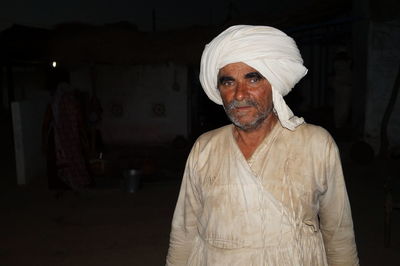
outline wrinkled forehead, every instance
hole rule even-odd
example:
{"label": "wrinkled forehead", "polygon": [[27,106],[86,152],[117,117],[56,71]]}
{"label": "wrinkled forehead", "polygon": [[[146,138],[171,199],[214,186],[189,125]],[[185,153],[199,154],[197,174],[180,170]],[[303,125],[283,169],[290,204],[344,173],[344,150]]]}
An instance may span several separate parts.
{"label": "wrinkled forehead", "polygon": [[254,68],[243,62],[234,62],[236,63],[231,63],[224,66],[218,70],[218,76],[223,75],[229,73],[244,73],[255,72],[259,72],[258,70]]}

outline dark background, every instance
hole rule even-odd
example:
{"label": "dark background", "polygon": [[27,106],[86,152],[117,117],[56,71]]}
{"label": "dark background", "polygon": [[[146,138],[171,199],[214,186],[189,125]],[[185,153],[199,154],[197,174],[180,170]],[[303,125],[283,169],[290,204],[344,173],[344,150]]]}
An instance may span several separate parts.
{"label": "dark background", "polygon": [[[394,110],[398,110],[396,79],[397,68],[383,59],[372,61],[390,71],[380,77],[389,84],[385,90],[375,95],[371,94],[371,51],[378,52],[386,47],[371,37],[376,25],[399,25],[400,5],[397,0],[309,1],[284,0],[280,1],[132,1],[124,0],[104,1],[17,1],[0,2],[0,86],[1,90],[0,129],[0,207],[0,265],[162,265],[168,245],[169,226],[186,158],[195,139],[204,132],[229,123],[221,107],[214,104],[204,95],[198,80],[199,62],[203,46],[228,26],[238,24],[268,25],[280,28],[295,39],[310,72],[285,99],[296,115],[304,117],[307,122],[321,125],[333,135],[340,149],[353,215],[361,265],[398,265],[400,245],[400,221],[398,213],[394,212],[392,218],[391,245],[384,245],[385,226],[385,205],[389,185],[395,201],[399,196],[398,182],[387,182],[389,176],[399,180],[399,138],[387,133],[398,118]],[[29,93],[22,94],[15,90],[18,83],[18,70],[25,68],[36,68],[49,75],[47,67],[54,57],[60,58],[68,72],[78,66],[104,64],[121,67],[177,63],[187,68],[188,105],[186,110],[190,121],[187,137],[175,136],[162,143],[146,143],[137,137],[133,143],[122,143],[126,148],[120,157],[109,157],[105,170],[91,169],[94,184],[85,193],[77,195],[67,190],[60,198],[56,190],[48,189],[46,176],[37,176],[24,185],[17,185],[17,175],[11,102],[26,100]],[[351,63],[352,94],[346,98],[334,100],[334,91],[330,84],[330,78],[334,73],[334,62],[343,46]],[[140,190],[133,193],[127,192],[121,165],[122,160],[130,161],[129,166],[141,170],[143,180]],[[338,102],[347,102],[350,108],[344,124],[335,125],[335,109]],[[95,148],[110,154],[122,148],[110,143],[98,141]],[[388,40],[398,38],[399,26],[392,31],[386,32]],[[395,45],[393,56],[399,58],[399,47]],[[377,108],[367,107],[372,102]],[[135,127],[126,127],[127,133]]]}

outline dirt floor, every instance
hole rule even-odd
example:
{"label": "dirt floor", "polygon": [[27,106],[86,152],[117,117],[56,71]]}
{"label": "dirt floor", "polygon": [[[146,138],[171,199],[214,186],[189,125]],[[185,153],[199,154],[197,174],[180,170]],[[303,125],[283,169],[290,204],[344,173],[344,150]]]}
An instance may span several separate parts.
{"label": "dirt floor", "polygon": [[117,189],[101,189],[91,190],[83,195],[77,196],[70,192],[65,193],[61,198],[57,199],[49,191],[24,189],[2,195],[0,231],[0,265],[5,266],[35,265],[39,266],[72,265],[98,266],[105,265],[163,265],[167,251],[169,230],[171,217],[177,194],[177,188],[176,184],[151,185],[145,186],[139,191],[133,194],[123,192]]}
{"label": "dirt floor", "polygon": [[[150,182],[144,183],[141,189],[135,193],[127,193],[117,186],[91,189],[79,196],[67,191],[61,198],[56,198],[53,191],[49,191],[44,184],[37,184],[25,187],[3,186],[0,195],[0,266],[85,266],[164,265],[168,242],[171,219],[179,188],[180,176],[167,181],[154,179]],[[400,265],[400,211],[393,216],[392,243],[390,248],[384,248],[383,229],[384,214],[383,207],[383,179],[379,164],[359,165],[344,158],[343,163],[352,208],[357,242],[361,265]]]}

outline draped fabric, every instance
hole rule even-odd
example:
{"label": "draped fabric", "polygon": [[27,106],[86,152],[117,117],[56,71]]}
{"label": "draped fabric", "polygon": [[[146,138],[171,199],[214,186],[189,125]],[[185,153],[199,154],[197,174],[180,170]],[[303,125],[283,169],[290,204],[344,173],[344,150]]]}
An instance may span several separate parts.
{"label": "draped fabric", "polygon": [[82,143],[83,119],[80,106],[73,91],[65,84],[61,84],[57,90],[52,101],[51,107],[53,116],[53,120],[51,126],[54,131],[54,139],[55,157],[57,176],[59,178],[67,185],[74,190],[79,190],[90,183],[90,177],[86,165]]}
{"label": "draped fabric", "polygon": [[271,83],[272,89],[274,108],[282,125],[291,130],[305,121],[301,118],[296,117],[284,101],[283,96],[287,95],[298,81],[307,74],[307,70],[303,65],[303,61],[299,51],[294,40],[281,31],[272,27],[264,26],[259,26],[237,25],[229,28],[216,37],[205,48],[201,59],[200,76],[200,81],[205,92],[210,99],[218,104],[223,104],[217,86],[217,77],[220,69],[230,63],[243,62],[257,70]]}
{"label": "draped fabric", "polygon": [[337,148],[331,136],[322,128],[308,124],[304,124],[291,131],[277,123],[267,137],[247,161],[242,154],[233,136],[233,124],[203,134],[195,143],[188,159],[172,223],[167,265],[188,265],[192,266],[219,265],[252,265],[257,266],[268,265],[303,266],[336,265],[345,266],[358,264],[351,213]]}

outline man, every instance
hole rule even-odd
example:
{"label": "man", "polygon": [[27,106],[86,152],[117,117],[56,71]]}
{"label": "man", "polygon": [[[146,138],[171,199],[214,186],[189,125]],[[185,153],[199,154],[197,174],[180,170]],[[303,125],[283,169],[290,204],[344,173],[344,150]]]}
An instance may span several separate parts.
{"label": "man", "polygon": [[167,265],[285,265],[358,265],[358,260],[350,208],[337,147],[331,136],[322,128],[305,123],[303,119],[293,115],[283,98],[307,72],[295,42],[284,33],[274,28],[263,26],[248,26],[240,25],[229,28],[214,39],[204,50],[201,61],[200,81],[208,97],[218,104],[222,104],[233,124],[203,134],[194,145],[188,159],[172,224]]}

